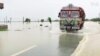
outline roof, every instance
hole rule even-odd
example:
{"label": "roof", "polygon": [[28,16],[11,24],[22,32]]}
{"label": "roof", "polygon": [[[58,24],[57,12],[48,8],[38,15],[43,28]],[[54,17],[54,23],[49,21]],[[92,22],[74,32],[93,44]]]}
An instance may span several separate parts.
{"label": "roof", "polygon": [[80,10],[80,7],[72,6],[74,5],[70,4],[69,5],[62,8],[61,10]]}

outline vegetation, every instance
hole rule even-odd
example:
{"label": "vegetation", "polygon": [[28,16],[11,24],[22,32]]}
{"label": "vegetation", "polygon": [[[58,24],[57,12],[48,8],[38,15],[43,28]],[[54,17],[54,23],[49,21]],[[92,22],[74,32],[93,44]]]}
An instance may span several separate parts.
{"label": "vegetation", "polygon": [[89,19],[85,19],[85,21],[91,21]]}
{"label": "vegetation", "polygon": [[0,31],[7,31],[8,29],[8,25],[0,25]]}
{"label": "vegetation", "polygon": [[44,19],[41,19],[41,22],[44,22]]}
{"label": "vegetation", "polygon": [[31,22],[31,21],[28,17],[27,19],[26,17],[25,22]]}
{"label": "vegetation", "polygon": [[100,18],[94,18],[89,21],[100,21]]}
{"label": "vegetation", "polygon": [[48,20],[51,24],[52,22],[51,17],[48,17]]}

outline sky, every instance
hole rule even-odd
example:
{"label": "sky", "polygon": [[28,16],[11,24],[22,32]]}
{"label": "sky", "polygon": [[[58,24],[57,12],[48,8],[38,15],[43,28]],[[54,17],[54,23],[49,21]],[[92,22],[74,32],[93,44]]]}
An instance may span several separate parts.
{"label": "sky", "polygon": [[86,14],[86,18],[87,18],[91,19],[89,18],[99,17],[100,15],[100,0],[2,0],[2,1],[0,0],[0,2],[4,3],[4,9],[2,10],[0,10],[0,17],[3,19],[0,19],[0,20],[4,20],[6,17],[9,21],[9,18],[12,18],[12,20],[22,20],[23,17],[26,18],[28,17],[29,18],[32,20],[33,20],[48,19],[46,18],[51,17],[53,19],[59,19],[58,16],[58,14],[60,10],[63,6],[66,6],[71,3],[75,6],[79,6],[83,8]]}

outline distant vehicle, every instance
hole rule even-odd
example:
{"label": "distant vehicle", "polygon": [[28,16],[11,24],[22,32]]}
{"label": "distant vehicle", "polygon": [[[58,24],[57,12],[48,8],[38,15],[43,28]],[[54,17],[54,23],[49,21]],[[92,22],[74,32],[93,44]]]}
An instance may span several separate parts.
{"label": "distant vehicle", "polygon": [[63,30],[70,31],[74,31],[75,30],[76,31],[82,29],[84,24],[85,16],[84,10],[80,7],[72,6],[74,5],[70,4],[67,6],[62,8],[60,12],[59,13],[58,17],[60,18],[60,29]]}

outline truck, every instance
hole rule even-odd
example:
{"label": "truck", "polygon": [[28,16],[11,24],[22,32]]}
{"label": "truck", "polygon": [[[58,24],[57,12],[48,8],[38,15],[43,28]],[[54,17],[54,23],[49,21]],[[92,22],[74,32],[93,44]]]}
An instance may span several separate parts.
{"label": "truck", "polygon": [[83,9],[83,8],[76,6],[71,5],[73,4],[69,4],[69,5],[62,8],[59,13],[58,16],[60,19],[60,28],[61,30],[70,31],[77,31],[82,29],[84,25],[85,17],[85,13]]}

